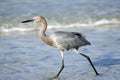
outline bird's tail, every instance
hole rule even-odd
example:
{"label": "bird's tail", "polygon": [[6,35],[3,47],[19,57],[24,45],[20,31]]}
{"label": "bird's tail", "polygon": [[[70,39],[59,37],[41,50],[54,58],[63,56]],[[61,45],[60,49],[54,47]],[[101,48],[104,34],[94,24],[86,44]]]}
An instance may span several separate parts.
{"label": "bird's tail", "polygon": [[86,45],[91,45],[91,44],[87,39],[83,38],[82,40],[85,44]]}

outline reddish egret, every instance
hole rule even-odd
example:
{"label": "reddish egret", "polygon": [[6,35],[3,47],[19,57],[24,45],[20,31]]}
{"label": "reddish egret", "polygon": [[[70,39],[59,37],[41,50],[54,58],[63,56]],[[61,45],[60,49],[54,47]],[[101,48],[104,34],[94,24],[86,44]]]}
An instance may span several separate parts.
{"label": "reddish egret", "polygon": [[96,75],[100,75],[99,74],[95,68],[89,56],[85,55],[86,54],[80,53],[78,52],[78,48],[82,46],[88,45],[92,44],[87,40],[85,39],[84,35],[80,34],[82,33],[74,32],[67,32],[61,31],[53,32],[55,33],[49,36],[47,36],[45,32],[47,28],[47,23],[44,17],[42,16],[36,16],[38,17],[34,17],[33,19],[23,21],[22,23],[31,22],[40,22],[42,27],[41,28],[39,32],[40,37],[42,40],[44,42],[49,45],[59,49],[61,54],[62,59],[62,63],[61,68],[55,77],[55,78],[59,76],[64,67],[64,57],[63,55],[64,51],[69,51],[69,50],[76,53],[81,55],[87,59],[91,65],[96,74]]}

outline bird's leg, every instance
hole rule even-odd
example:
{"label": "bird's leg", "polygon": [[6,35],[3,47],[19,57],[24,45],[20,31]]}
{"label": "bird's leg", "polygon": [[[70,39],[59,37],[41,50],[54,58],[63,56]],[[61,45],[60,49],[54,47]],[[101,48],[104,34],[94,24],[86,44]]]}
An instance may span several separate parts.
{"label": "bird's leg", "polygon": [[86,55],[82,53],[78,53],[80,52],[76,49],[72,49],[72,51],[76,53],[81,55],[87,59],[91,65],[97,76],[98,74],[99,76],[99,74],[95,68],[89,56]]}
{"label": "bird's leg", "polygon": [[83,56],[88,60],[96,74],[96,75],[100,75],[99,74],[95,68],[89,56],[86,55],[82,53],[78,53]]}
{"label": "bird's leg", "polygon": [[54,78],[58,77],[64,68],[64,60],[63,51],[60,51],[62,59],[62,64],[61,68],[57,74]]}

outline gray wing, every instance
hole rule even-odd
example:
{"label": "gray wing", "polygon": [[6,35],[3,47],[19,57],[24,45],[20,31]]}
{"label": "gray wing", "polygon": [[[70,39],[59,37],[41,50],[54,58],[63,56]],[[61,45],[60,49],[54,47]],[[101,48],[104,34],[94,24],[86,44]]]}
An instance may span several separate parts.
{"label": "gray wing", "polygon": [[60,31],[56,32],[53,34],[54,40],[60,49],[68,50],[74,48],[78,49],[81,45],[82,46],[90,44],[91,43],[87,41],[81,33],[73,32],[67,32]]}

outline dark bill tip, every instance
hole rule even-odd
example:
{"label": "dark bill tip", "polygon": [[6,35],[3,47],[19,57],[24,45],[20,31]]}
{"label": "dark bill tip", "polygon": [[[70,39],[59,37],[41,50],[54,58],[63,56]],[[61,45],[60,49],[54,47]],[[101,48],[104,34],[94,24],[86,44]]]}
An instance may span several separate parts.
{"label": "dark bill tip", "polygon": [[31,20],[27,20],[21,22],[23,23],[32,22],[35,20],[32,19]]}

